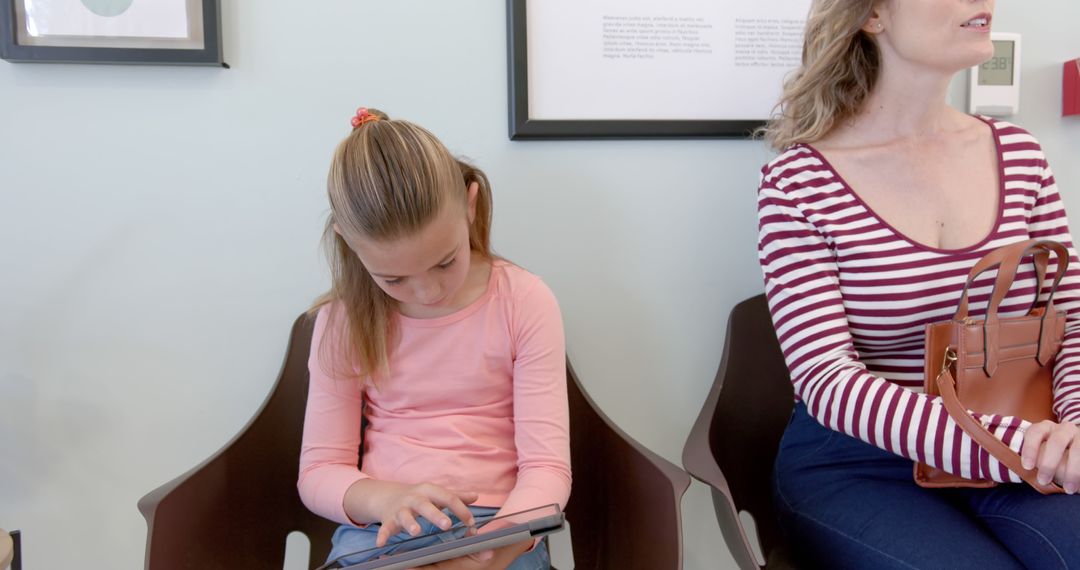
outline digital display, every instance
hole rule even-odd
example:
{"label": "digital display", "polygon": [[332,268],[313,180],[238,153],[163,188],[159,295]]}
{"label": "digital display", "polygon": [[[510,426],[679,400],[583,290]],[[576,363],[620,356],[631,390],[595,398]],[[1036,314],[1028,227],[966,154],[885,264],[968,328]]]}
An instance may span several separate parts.
{"label": "digital display", "polygon": [[978,86],[1006,86],[1013,85],[1014,79],[1014,53],[1015,45],[1013,41],[993,41],[994,53],[993,58],[984,63],[980,67],[978,75]]}

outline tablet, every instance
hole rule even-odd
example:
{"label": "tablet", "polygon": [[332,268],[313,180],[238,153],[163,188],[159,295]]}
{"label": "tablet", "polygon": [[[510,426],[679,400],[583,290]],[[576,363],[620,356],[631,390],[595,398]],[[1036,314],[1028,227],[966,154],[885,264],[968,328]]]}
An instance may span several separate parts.
{"label": "tablet", "polygon": [[[407,539],[394,545],[394,553],[380,556],[379,553],[386,550],[386,546],[346,554],[321,566],[316,570],[405,570],[482,551],[489,550],[543,536],[562,529],[564,525],[564,515],[557,503],[516,513],[490,518],[477,517],[476,524],[470,527],[461,522],[448,529]],[[367,561],[357,563],[345,562],[358,559]]]}

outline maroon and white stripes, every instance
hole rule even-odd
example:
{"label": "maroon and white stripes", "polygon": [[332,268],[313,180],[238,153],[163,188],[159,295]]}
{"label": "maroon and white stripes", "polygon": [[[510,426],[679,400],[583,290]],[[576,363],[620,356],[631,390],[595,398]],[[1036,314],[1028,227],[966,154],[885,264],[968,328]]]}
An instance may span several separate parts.
{"label": "maroon and white stripes", "polygon": [[[1066,338],[1054,370],[1056,412],[1062,421],[1080,422],[1080,268],[1054,178],[1037,141],[1024,130],[1004,122],[987,120],[996,136],[1002,185],[996,226],[981,243],[959,250],[941,250],[919,244],[899,233],[867,207],[818,152],[808,145],[796,145],[764,167],[758,195],[759,255],[774,324],[798,396],[820,423],[889,451],[965,477],[1003,481],[1021,481],[975,443],[949,417],[939,399],[922,394],[925,324],[951,318],[970,267],[989,250],[1028,238],[1050,238],[1068,245],[1072,263],[1055,297],[1055,304],[1069,313]],[[1035,275],[1029,266],[1021,271],[999,310],[1004,317],[1024,314],[1035,298]],[[1026,422],[1010,417],[982,416],[981,421],[1015,451],[1021,447]],[[972,314],[977,317],[984,311],[993,275],[977,280],[971,292]]]}

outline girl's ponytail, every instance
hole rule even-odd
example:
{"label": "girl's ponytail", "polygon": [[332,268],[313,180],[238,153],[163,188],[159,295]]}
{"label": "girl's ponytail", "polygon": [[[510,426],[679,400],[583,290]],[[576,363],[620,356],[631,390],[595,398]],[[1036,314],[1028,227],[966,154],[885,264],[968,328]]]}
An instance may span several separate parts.
{"label": "girl's ponytail", "polygon": [[482,253],[486,257],[491,257],[490,234],[492,222],[493,201],[491,187],[487,177],[480,169],[458,158],[457,164],[462,174],[466,190],[472,182],[476,182],[479,188],[476,204],[476,214],[470,230],[470,246],[472,250]]}

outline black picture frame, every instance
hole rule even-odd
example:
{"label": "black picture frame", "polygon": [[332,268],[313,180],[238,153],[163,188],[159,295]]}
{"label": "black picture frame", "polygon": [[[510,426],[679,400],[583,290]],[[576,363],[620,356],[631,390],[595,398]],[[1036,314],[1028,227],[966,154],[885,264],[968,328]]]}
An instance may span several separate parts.
{"label": "black picture frame", "polygon": [[201,20],[203,43],[202,49],[178,49],[170,47],[154,48],[102,47],[95,45],[100,43],[96,38],[88,37],[75,40],[86,45],[68,46],[22,45],[18,41],[18,28],[21,24],[17,15],[15,3],[22,0],[0,0],[0,58],[15,63],[86,63],[119,64],[184,65],[228,67],[223,58],[220,19],[220,0],[201,0],[202,16]]}
{"label": "black picture frame", "polygon": [[526,4],[530,0],[507,0],[508,75],[509,85],[509,139],[514,140],[562,139],[605,139],[638,138],[642,139],[683,138],[752,139],[754,131],[765,124],[765,120],[538,120],[529,117],[529,102]]}

